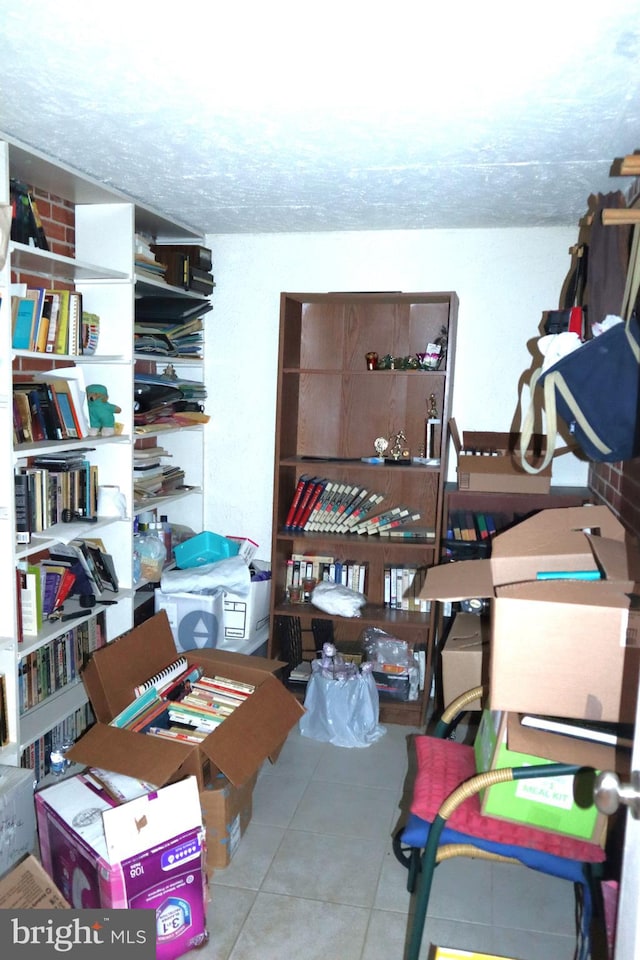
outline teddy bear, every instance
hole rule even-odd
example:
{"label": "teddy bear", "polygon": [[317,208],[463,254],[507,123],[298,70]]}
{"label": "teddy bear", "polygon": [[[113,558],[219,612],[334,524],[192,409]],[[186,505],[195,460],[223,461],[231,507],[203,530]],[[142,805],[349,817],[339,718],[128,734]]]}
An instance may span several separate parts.
{"label": "teddy bear", "polygon": [[89,436],[112,436],[115,432],[115,414],[122,412],[120,407],[108,401],[108,392],[106,386],[99,384],[92,384],[87,387],[86,392],[90,423]]}

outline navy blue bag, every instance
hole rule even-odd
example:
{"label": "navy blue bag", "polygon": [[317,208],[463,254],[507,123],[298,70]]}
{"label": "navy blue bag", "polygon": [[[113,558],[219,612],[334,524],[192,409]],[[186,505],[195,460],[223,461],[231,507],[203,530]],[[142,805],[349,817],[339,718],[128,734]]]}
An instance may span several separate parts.
{"label": "navy blue bag", "polygon": [[[532,400],[530,409],[523,422],[520,444],[520,456],[523,469],[530,473],[537,473],[551,462],[556,444],[558,415],[565,422],[574,441],[590,461],[615,462],[631,459],[640,455],[639,403],[640,399],[640,327],[634,310],[640,283],[640,260],[639,253],[640,233],[637,228],[634,233],[623,305],[624,321],[611,327],[605,332],[589,340],[545,370],[534,373],[529,384]],[[543,464],[532,467],[525,459],[534,424],[533,397],[536,386],[542,386],[547,429],[547,446]]]}

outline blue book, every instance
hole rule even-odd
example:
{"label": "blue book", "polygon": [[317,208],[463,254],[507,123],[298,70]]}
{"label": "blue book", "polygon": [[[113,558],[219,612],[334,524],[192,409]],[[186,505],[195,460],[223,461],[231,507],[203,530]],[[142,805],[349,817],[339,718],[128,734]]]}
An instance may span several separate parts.
{"label": "blue book", "polygon": [[37,304],[33,299],[25,297],[14,297],[12,305],[13,320],[12,325],[12,348],[19,350],[31,350],[34,345],[34,330]]}

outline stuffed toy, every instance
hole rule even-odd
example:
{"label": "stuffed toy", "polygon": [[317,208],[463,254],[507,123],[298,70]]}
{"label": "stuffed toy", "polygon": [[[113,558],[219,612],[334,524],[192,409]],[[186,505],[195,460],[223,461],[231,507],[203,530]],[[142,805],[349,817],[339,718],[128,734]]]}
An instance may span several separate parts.
{"label": "stuffed toy", "polygon": [[87,387],[86,392],[90,423],[89,436],[112,436],[115,432],[115,414],[122,412],[120,407],[108,401],[108,392],[105,386],[98,384],[92,384]]}

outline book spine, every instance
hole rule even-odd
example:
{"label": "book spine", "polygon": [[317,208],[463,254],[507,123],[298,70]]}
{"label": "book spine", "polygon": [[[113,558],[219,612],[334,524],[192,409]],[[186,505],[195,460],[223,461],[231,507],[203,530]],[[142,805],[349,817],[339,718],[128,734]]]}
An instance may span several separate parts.
{"label": "book spine", "polygon": [[310,479],[310,477],[306,475],[301,475],[297,482],[293,497],[286,516],[284,527],[288,530],[291,526],[297,509],[299,505],[305,489]]}
{"label": "book spine", "polygon": [[28,544],[31,539],[31,520],[30,501],[28,477],[23,472],[19,472],[14,475],[15,498],[16,539],[18,544]]}

